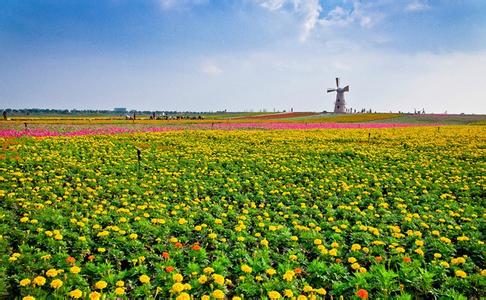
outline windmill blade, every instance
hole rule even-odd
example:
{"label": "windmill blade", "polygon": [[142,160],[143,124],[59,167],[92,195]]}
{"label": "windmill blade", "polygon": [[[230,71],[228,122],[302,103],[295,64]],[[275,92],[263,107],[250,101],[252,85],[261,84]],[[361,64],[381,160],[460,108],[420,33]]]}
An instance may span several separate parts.
{"label": "windmill blade", "polygon": [[349,85],[345,87],[344,86],[343,91],[348,92],[349,92]]}
{"label": "windmill blade", "polygon": [[339,89],[339,78],[336,78],[336,84]]}
{"label": "windmill blade", "polygon": [[327,89],[327,93],[334,92],[337,90],[335,89]]}

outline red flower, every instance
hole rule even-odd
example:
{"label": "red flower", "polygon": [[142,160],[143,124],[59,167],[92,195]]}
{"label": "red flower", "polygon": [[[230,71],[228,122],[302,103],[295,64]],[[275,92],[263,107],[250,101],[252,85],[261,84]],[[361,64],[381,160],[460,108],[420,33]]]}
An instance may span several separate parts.
{"label": "red flower", "polygon": [[174,267],[170,266],[169,266],[165,268],[165,271],[169,273],[173,271],[174,271]]}
{"label": "red flower", "polygon": [[199,244],[195,244],[192,246],[192,250],[198,251],[201,250],[201,246]]}
{"label": "red flower", "polygon": [[183,246],[183,244],[179,242],[175,243],[175,246],[178,248],[182,248]]}
{"label": "red flower", "polygon": [[413,260],[409,257],[403,257],[403,261],[406,263],[409,263]]}
{"label": "red flower", "polygon": [[379,263],[384,259],[380,256],[376,256],[375,259],[377,263]]}
{"label": "red flower", "polygon": [[357,296],[362,299],[368,299],[368,295],[369,296],[367,291],[363,289],[361,289],[356,292],[356,296]]}
{"label": "red flower", "polygon": [[66,259],[67,264],[68,263],[74,265],[74,264],[76,261],[76,259],[74,257],[70,256]]}
{"label": "red flower", "polygon": [[163,251],[162,256],[164,259],[169,259],[170,256],[168,252],[164,252]]}

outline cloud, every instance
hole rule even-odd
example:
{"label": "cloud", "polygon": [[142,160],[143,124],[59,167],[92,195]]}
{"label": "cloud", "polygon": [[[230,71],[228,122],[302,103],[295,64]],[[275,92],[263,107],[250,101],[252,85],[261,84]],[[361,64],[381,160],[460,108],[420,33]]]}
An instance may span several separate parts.
{"label": "cloud", "polygon": [[413,0],[405,7],[405,11],[414,12],[422,11],[430,9],[430,6],[425,2],[427,1],[419,0]]}
{"label": "cloud", "polygon": [[[275,12],[282,11],[289,12],[297,17],[301,27],[299,39],[301,42],[305,42],[316,27],[321,26],[325,27],[338,26],[350,26],[354,24],[366,28],[370,28],[383,18],[382,14],[377,11],[376,7],[382,5],[382,2],[363,2],[359,0],[342,0],[343,6],[338,5],[331,9],[326,15],[321,16],[324,9],[319,0],[253,0],[253,2],[270,11]],[[352,7],[344,8],[344,4],[349,5],[350,2]]]}
{"label": "cloud", "polygon": [[223,70],[215,64],[211,62],[206,62],[202,64],[201,65],[201,72],[207,75],[211,76],[215,76],[219,75],[223,73]]}

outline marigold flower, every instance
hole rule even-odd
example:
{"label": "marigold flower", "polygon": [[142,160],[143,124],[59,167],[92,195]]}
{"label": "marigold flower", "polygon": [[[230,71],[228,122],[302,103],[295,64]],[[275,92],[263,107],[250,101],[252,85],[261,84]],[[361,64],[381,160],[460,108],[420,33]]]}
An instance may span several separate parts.
{"label": "marigold flower", "polygon": [[217,274],[213,274],[212,277],[215,282],[220,285],[223,286],[225,282],[225,280],[224,276]]}
{"label": "marigold flower", "polygon": [[74,289],[76,290],[73,290],[69,292],[69,296],[76,299],[81,298],[83,293],[82,292],[82,291],[78,289]]}
{"label": "marigold flower", "polygon": [[23,296],[22,300],[35,300],[36,298],[32,296],[29,295],[24,297]]}
{"label": "marigold flower", "polygon": [[184,284],[180,283],[181,282],[177,282],[173,284],[171,288],[171,292],[174,293],[179,293],[183,291],[184,291],[185,287],[184,289]]}
{"label": "marigold flower", "polygon": [[139,277],[139,281],[144,284],[146,284],[150,282],[150,277],[144,274],[145,275],[142,275]]}
{"label": "marigold flower", "polygon": [[82,269],[77,266],[74,266],[70,268],[70,272],[74,274],[78,274],[81,270]]}
{"label": "marigold flower", "polygon": [[176,297],[176,300],[189,300],[191,299],[190,295],[184,292],[182,293]]}
{"label": "marigold flower", "polygon": [[276,299],[280,299],[281,298],[281,294],[279,292],[275,291],[269,291],[267,294],[270,299],[272,300]]}
{"label": "marigold flower", "polygon": [[467,277],[467,273],[461,270],[456,270],[455,272],[455,276],[462,278],[466,278]]}
{"label": "marigold flower", "polygon": [[46,271],[46,276],[49,277],[54,277],[58,275],[58,271],[55,269],[48,269],[50,270]]}
{"label": "marigold flower", "polygon": [[293,290],[287,289],[284,290],[284,295],[289,298],[292,298],[294,295],[292,291]]}
{"label": "marigold flower", "polygon": [[198,278],[198,282],[201,284],[203,284],[207,282],[207,277],[206,275],[202,275]]}
{"label": "marigold flower", "polygon": [[31,280],[27,278],[26,278],[24,279],[23,279],[19,282],[20,286],[26,286],[30,284],[31,282]]}
{"label": "marigold flower", "polygon": [[90,300],[97,300],[101,299],[101,294],[99,292],[93,291],[95,292],[91,292],[89,295]]}
{"label": "marigold flower", "polygon": [[38,286],[43,286],[46,282],[46,278],[42,276],[38,276],[33,279],[33,283]]}
{"label": "marigold flower", "polygon": [[172,278],[173,280],[177,282],[181,282],[183,281],[183,277],[182,274],[178,273],[177,273],[173,275]]}
{"label": "marigold flower", "polygon": [[125,288],[123,287],[117,287],[115,290],[115,294],[117,295],[121,295],[125,294]]}
{"label": "marigold flower", "polygon": [[241,266],[241,270],[246,273],[250,273],[252,272],[252,268],[245,264]]}
{"label": "marigold flower", "polygon": [[169,273],[174,271],[174,267],[170,266],[167,266],[165,269],[166,272]]}
{"label": "marigold flower", "polygon": [[192,246],[192,250],[197,251],[201,250],[201,246],[199,244],[195,244]]}
{"label": "marigold flower", "polygon": [[218,289],[217,289],[212,292],[212,296],[217,299],[224,299],[225,296],[223,291],[222,291]]}
{"label": "marigold flower", "polygon": [[102,280],[99,281],[95,283],[95,288],[98,289],[102,289],[106,288],[107,284],[107,282]]}
{"label": "marigold flower", "polygon": [[409,263],[413,260],[409,257],[403,257],[403,262],[408,263]]}
{"label": "marigold flower", "polygon": [[162,256],[164,259],[169,259],[170,256],[168,252],[164,252],[163,251]]}
{"label": "marigold flower", "polygon": [[362,299],[368,299],[369,296],[368,291],[367,291],[363,289],[359,289],[356,293],[356,297],[357,296]]}
{"label": "marigold flower", "polygon": [[55,289],[56,289],[60,288],[63,284],[63,282],[59,279],[55,279],[51,282],[50,286]]}

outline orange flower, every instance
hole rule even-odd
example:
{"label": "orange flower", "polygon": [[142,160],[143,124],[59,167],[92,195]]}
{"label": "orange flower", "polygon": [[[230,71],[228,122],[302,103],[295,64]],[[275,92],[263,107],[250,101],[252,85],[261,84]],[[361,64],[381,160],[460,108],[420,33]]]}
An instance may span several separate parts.
{"label": "orange flower", "polygon": [[336,261],[336,263],[341,263],[342,261],[342,260],[338,258],[334,261]]}
{"label": "orange flower", "polygon": [[302,273],[302,269],[300,268],[295,268],[294,271],[295,274],[301,274]]}
{"label": "orange flower", "polygon": [[413,260],[409,257],[403,257],[403,261],[406,263],[409,263]]}
{"label": "orange flower", "polygon": [[368,292],[366,290],[362,289],[361,289],[356,292],[356,296],[357,296],[362,299],[368,299]]}
{"label": "orange flower", "polygon": [[183,244],[179,242],[176,242],[175,245],[177,248],[182,248],[183,246]]}
{"label": "orange flower", "polygon": [[165,268],[165,271],[169,273],[173,271],[174,271],[174,267],[170,266],[169,266]]}
{"label": "orange flower", "polygon": [[192,250],[198,251],[201,250],[201,246],[199,244],[195,244],[192,246]]}
{"label": "orange flower", "polygon": [[95,257],[94,255],[89,255],[88,258],[89,261],[93,261]]}
{"label": "orange flower", "polygon": [[164,252],[163,251],[162,256],[164,259],[169,259],[170,256],[168,252]]}
{"label": "orange flower", "polygon": [[375,259],[376,262],[379,263],[384,259],[380,256],[376,256]]}
{"label": "orange flower", "polygon": [[66,259],[66,262],[70,264],[74,264],[76,261],[76,259],[74,257],[70,256]]}

